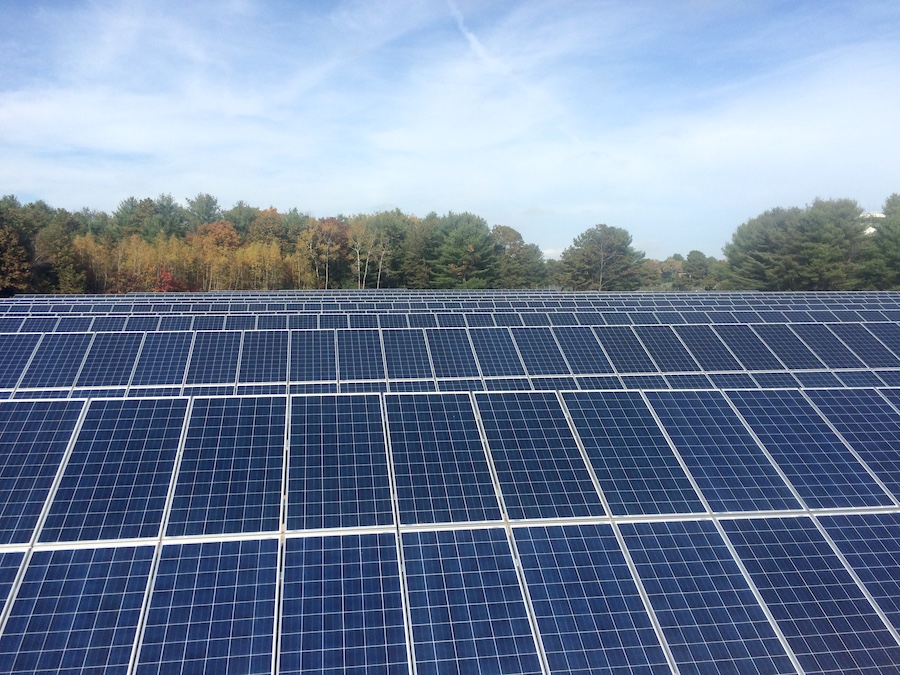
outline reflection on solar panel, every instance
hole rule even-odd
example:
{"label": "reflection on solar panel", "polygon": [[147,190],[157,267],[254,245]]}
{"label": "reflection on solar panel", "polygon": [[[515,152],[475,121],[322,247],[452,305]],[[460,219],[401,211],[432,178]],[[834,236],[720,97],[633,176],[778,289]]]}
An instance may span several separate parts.
{"label": "reflection on solar panel", "polygon": [[0,300],[0,672],[519,673],[900,672],[900,293],[568,293],[556,291],[359,291],[341,290],[109,296],[24,296]]}

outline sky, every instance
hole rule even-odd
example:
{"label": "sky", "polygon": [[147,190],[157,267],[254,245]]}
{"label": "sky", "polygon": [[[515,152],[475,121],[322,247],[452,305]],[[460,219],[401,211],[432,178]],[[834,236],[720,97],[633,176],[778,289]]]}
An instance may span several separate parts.
{"label": "sky", "polygon": [[496,225],[511,226],[555,258],[582,232],[599,223],[627,229],[635,247],[654,259],[695,250],[719,257],[738,225],[774,207],[805,206],[816,199],[852,198],[868,211],[879,211],[886,198],[900,189],[900,4],[893,0],[499,0],[266,0],[169,1],[165,0],[0,0],[0,194],[15,194],[23,203],[41,199],[55,207],[114,211],[122,200],[170,194],[178,201],[209,192],[226,209],[238,201],[323,217],[395,209],[416,215],[469,211]]}

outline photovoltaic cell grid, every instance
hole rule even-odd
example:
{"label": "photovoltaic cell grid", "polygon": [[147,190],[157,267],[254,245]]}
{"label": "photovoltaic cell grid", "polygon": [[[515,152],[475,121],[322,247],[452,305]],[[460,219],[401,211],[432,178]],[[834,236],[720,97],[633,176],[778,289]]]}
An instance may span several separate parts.
{"label": "photovoltaic cell grid", "polygon": [[15,663],[10,672],[186,672],[410,672],[468,672],[479,666],[501,672],[668,672],[670,663],[689,671],[808,672],[889,672],[898,669],[898,570],[900,393],[883,385],[900,382],[900,294],[572,294],[553,292],[328,293],[187,295],[108,298],[22,297],[0,302],[0,400],[0,425],[0,654],[0,663]]}

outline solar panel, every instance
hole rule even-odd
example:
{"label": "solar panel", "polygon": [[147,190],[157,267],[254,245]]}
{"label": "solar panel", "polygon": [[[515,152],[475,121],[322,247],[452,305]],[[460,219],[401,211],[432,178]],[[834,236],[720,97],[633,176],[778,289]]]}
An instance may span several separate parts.
{"label": "solar panel", "polygon": [[362,380],[383,379],[385,374],[379,330],[349,330],[337,332],[338,346],[338,366],[341,380]]}
{"label": "solar panel", "polygon": [[673,331],[672,327],[666,326],[638,326],[633,329],[645,348],[662,371],[683,372],[689,372],[701,370],[699,366]]}
{"label": "solar panel", "polygon": [[41,335],[0,335],[0,353],[3,357],[0,361],[0,388],[11,388],[15,387],[28,363],[30,358]]}
{"label": "solar panel", "polygon": [[802,369],[813,369],[822,368],[823,364],[803,342],[792,332],[788,326],[781,324],[758,324],[752,328],[767,345],[790,370]]}
{"label": "solar panel", "polygon": [[435,374],[439,378],[472,378],[481,376],[466,331],[459,329],[427,329],[426,334]]}
{"label": "solar panel", "polygon": [[566,361],[549,328],[512,328],[512,333],[523,362],[530,375],[547,375],[566,374],[570,372]]}
{"label": "solar panel", "polygon": [[243,540],[237,541],[195,543],[165,546],[161,553],[142,637],[136,671],[139,675],[179,672],[272,672],[278,556],[278,540]]}
{"label": "solar panel", "polygon": [[481,373],[486,377],[505,377],[526,375],[523,366],[510,334],[507,328],[483,328],[481,329],[471,329],[469,333],[480,367]]}
{"label": "solar panel", "polygon": [[143,335],[139,333],[101,333],[96,335],[88,351],[76,383],[80,387],[126,386],[130,379],[135,361],[143,340]]}
{"label": "solar panel", "polygon": [[385,400],[397,493],[397,500],[401,523],[410,524],[500,520],[501,514],[470,398],[464,394],[436,394],[409,396],[388,396]]}
{"label": "solar panel", "polygon": [[261,397],[257,398],[196,398],[192,406],[167,529],[168,536],[199,535],[277,531],[280,523],[281,487],[285,441],[286,403],[285,397]]}
{"label": "solar panel", "polygon": [[850,346],[853,350],[864,362],[868,366],[872,368],[893,368],[900,367],[900,360],[861,324],[829,324],[828,328],[834,333],[846,344]]}
{"label": "solar panel", "polygon": [[598,327],[593,329],[597,335],[607,355],[619,373],[657,373],[658,369],[630,328],[618,326]]}
{"label": "solar panel", "polygon": [[159,332],[147,334],[131,378],[131,386],[148,386],[174,384],[180,385],[184,380],[184,376],[194,334],[186,332]]}
{"label": "solar panel", "polygon": [[290,356],[290,378],[291,382],[304,381],[319,381],[336,380],[337,376],[336,345],[335,331],[319,330],[305,331],[291,331]]}
{"label": "solar panel", "polygon": [[288,334],[284,331],[250,331],[245,333],[241,353],[238,381],[243,383],[250,382],[283,382],[287,381],[288,353]]}
{"label": "solar panel", "polygon": [[188,370],[185,380],[186,384],[202,384],[235,383],[238,360],[240,352],[242,333],[238,332],[197,332],[195,338]]}
{"label": "solar panel", "polygon": [[499,529],[405,532],[402,538],[409,598],[411,624],[417,673],[509,672],[536,675],[543,672],[514,563],[504,530]]}
{"label": "solar panel", "polygon": [[770,509],[796,509],[800,506],[793,494],[720,393],[716,392],[660,392],[652,391],[645,394],[708,502],[714,511],[758,511]]}
{"label": "solar panel", "polygon": [[602,504],[558,400],[552,392],[499,394],[477,393],[475,397],[501,488],[507,513],[511,519],[549,518],[604,515]]}
{"label": "solar panel", "polygon": [[783,370],[784,366],[752,330],[748,325],[716,325],[715,331],[733,354],[737,357],[747,370]]}
{"label": "solar panel", "polygon": [[564,327],[555,327],[553,331],[571,370],[575,374],[593,374],[614,373],[613,369],[598,343],[595,333],[587,326],[566,326]]}
{"label": "solar panel", "polygon": [[379,399],[375,396],[358,395],[342,396],[305,396],[292,398],[287,505],[287,529],[315,529],[327,527],[348,527],[391,524],[393,520],[387,458]]}
{"label": "solar panel", "polygon": [[667,643],[679,669],[689,672],[751,672],[783,673],[796,672],[784,646],[753,593],[750,586],[715,527],[710,521],[624,523],[619,527]]}
{"label": "solar panel", "polygon": [[394,379],[434,378],[431,365],[423,331],[419,329],[394,329],[382,331],[382,336],[388,377]]}
{"label": "solar panel", "polygon": [[900,646],[812,521],[806,518],[724,520],[723,526],[805,672],[886,672],[900,662]]}
{"label": "solar panel", "polygon": [[69,387],[74,383],[92,338],[91,334],[45,334],[38,345],[30,363],[19,384],[22,388],[36,388]]}
{"label": "solar panel", "polygon": [[634,673],[671,673],[667,659],[622,552],[610,526],[592,524],[561,527],[534,527],[515,529],[514,534],[550,671],[554,673]]}
{"label": "solar panel", "polygon": [[40,541],[47,542],[153,537],[158,536],[187,405],[185,398],[153,399],[96,400],[90,403],[40,535]]}

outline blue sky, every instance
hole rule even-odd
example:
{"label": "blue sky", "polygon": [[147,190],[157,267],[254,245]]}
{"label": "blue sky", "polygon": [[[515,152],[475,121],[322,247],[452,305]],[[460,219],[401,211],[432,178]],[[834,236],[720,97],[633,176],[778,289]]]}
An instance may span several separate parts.
{"label": "blue sky", "polygon": [[531,0],[500,2],[425,0],[168,2],[164,0],[0,1],[0,192],[75,210],[85,207],[113,211],[122,199],[170,193],[177,201],[208,191],[226,208],[239,201],[326,216],[398,208],[413,214],[471,211],[493,224],[510,225],[554,257],[581,232],[600,222],[629,230],[637,247],[656,259],[696,249],[717,257],[738,225],[774,206],[803,206],[818,198],[853,197],[867,210],[879,210],[886,197],[900,190],[900,6],[895,0],[828,1],[708,0],[607,1]]}

